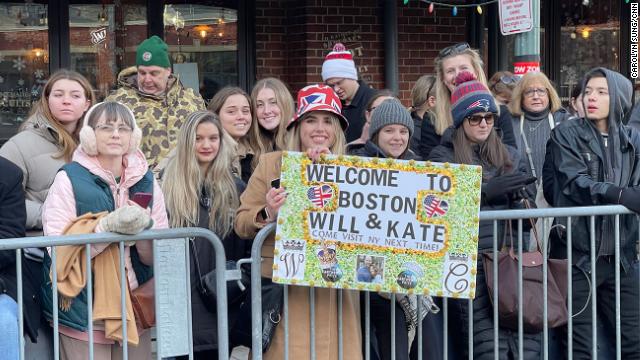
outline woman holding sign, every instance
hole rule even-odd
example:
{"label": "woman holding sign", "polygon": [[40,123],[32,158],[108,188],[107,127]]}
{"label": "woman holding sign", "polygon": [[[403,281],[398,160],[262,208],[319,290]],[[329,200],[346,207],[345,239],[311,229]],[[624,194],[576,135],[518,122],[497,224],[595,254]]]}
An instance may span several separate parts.
{"label": "woman holding sign", "polygon": [[[502,143],[493,127],[498,111],[496,103],[488,89],[469,72],[462,72],[455,79],[457,86],[451,95],[453,127],[445,133],[442,143],[431,152],[430,161],[477,165],[482,166],[483,179],[481,198],[481,210],[512,208],[525,197],[532,200],[532,195],[522,190],[536,179],[525,174],[524,164],[515,149]],[[476,292],[473,304],[473,339],[474,359],[494,359],[493,320],[492,305],[487,290],[482,262],[478,256],[476,280]],[[453,342],[451,349],[466,351],[468,340],[468,301],[450,301],[450,321],[452,333],[457,335],[450,337]],[[516,333],[500,328],[499,341],[499,358],[518,357],[518,337]],[[493,244],[493,221],[481,221],[479,230],[478,253],[491,251]],[[540,347],[538,335],[524,334],[523,350],[525,359],[538,359]]]}
{"label": "woman holding sign", "polygon": [[[287,126],[290,133],[287,144],[287,150],[306,152],[311,159],[317,160],[322,153],[343,154],[345,145],[344,131],[349,124],[341,113],[341,102],[331,88],[323,85],[309,85],[298,92],[298,107],[294,120]],[[342,306],[342,339],[338,339],[338,290],[317,287],[314,291],[315,311],[315,355],[317,359],[338,359],[339,341],[343,343],[343,358],[348,359],[361,359],[361,336],[360,332],[358,294],[343,289]],[[257,166],[248,183],[247,188],[240,198],[241,204],[235,218],[235,230],[241,238],[252,239],[264,225],[277,221],[278,211],[287,200],[287,193],[283,187],[272,187],[272,180],[280,178],[282,152],[272,152],[261,156]],[[295,334],[295,341],[289,338],[288,349],[290,359],[309,359],[311,355],[310,326],[310,290],[304,287],[290,286],[288,295],[289,323],[289,334]],[[282,324],[277,327],[270,346],[264,355],[265,359],[282,359],[285,351],[284,328]],[[270,237],[265,242],[261,255],[265,260],[262,265],[262,277],[271,277],[274,253],[274,238]]]}
{"label": "woman holding sign", "polygon": [[[414,122],[411,115],[396,98],[384,100],[372,113],[369,129],[370,140],[361,148],[355,150],[350,154],[360,156],[409,160],[418,158],[409,148],[414,129]],[[413,318],[412,314],[417,312],[417,301],[406,295],[396,295],[395,330],[391,329],[390,307],[392,303],[388,294],[371,293],[370,298],[370,307],[371,327],[376,330],[371,332],[376,339],[380,359],[392,359],[391,331],[395,331],[395,358],[399,360],[418,358],[418,340],[410,343],[407,328],[417,329],[417,319]],[[429,297],[425,297],[422,309],[423,323],[423,359],[442,359],[442,325],[440,317],[435,314],[428,314],[430,305],[433,300]],[[409,343],[413,344],[409,350]]]}

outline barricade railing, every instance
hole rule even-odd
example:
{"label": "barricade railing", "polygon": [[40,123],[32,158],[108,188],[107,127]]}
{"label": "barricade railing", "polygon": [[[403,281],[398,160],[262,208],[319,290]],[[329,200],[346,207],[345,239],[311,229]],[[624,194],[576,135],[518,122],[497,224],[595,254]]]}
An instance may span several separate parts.
{"label": "barricade railing", "polygon": [[[496,260],[500,250],[499,223],[505,220],[513,220],[517,231],[518,279],[518,310],[517,353],[512,355],[518,359],[530,358],[524,356],[524,346],[522,256],[523,250],[523,221],[530,219],[564,218],[566,231],[563,238],[566,243],[568,268],[567,273],[567,306],[569,315],[566,327],[566,346],[556,347],[551,354],[551,358],[573,357],[573,311],[572,242],[572,223],[576,218],[587,217],[589,222],[590,269],[591,331],[591,359],[597,359],[599,355],[598,343],[606,334],[598,334],[598,317],[596,263],[598,257],[596,243],[596,224],[606,216],[614,220],[613,234],[601,234],[614,236],[614,262],[620,264],[621,255],[620,242],[620,226],[621,216],[631,215],[637,228],[638,217],[626,208],[619,205],[565,208],[553,208],[514,210],[480,211],[480,222],[492,221],[493,228],[493,246],[490,250]],[[254,240],[251,252],[252,349],[262,349],[262,344],[261,257],[261,249],[265,240],[276,231],[276,224],[269,224],[258,233]],[[452,301],[468,301],[468,322],[465,329],[468,333],[467,358],[474,359],[474,333],[473,300],[454,300],[443,298],[441,307],[442,325],[442,359],[460,359],[459,350],[449,347],[450,338],[448,317]],[[550,336],[547,318],[548,310],[548,296],[547,292],[549,248],[548,239],[541,235],[541,251],[543,255],[543,313],[544,325],[539,337],[541,345],[538,358],[546,360],[550,358]],[[493,341],[493,359],[501,358],[498,306],[499,302],[498,261],[493,261],[493,280],[494,286],[492,303]],[[620,285],[620,266],[615,266],[615,317],[613,321],[615,325],[615,353],[609,356],[605,354],[601,359],[622,359]],[[370,358],[370,292],[361,292],[364,296],[364,308],[365,326],[363,336],[365,360]],[[284,286],[284,302],[282,320],[277,326],[284,326],[284,358],[289,359],[289,343],[294,340],[289,337],[288,295],[288,286]],[[309,287],[310,301],[310,353],[313,360],[315,357],[315,318],[314,289]],[[390,303],[391,339],[391,360],[396,358],[395,332],[395,298],[392,294]],[[342,290],[338,290],[339,358],[343,357],[343,342],[347,341],[350,346],[355,345],[342,337]],[[419,320],[415,340],[418,345],[418,359],[422,359],[423,336],[422,321]],[[254,360],[263,359],[260,350],[251,352]],[[640,296],[634,303],[636,314],[640,312]],[[418,319],[423,311],[421,300],[418,296]],[[636,342],[640,343],[640,329],[635,329]],[[542,221],[542,234],[547,230],[548,224]],[[637,259],[637,255],[634,251],[634,263]],[[640,237],[639,232],[636,247]],[[640,273],[635,278],[640,279]]]}
{"label": "barricade railing", "polygon": [[[51,247],[51,267],[55,269],[56,263],[56,246],[69,245],[85,245],[87,272],[87,299],[92,299],[91,245],[103,243],[119,243],[121,316],[120,320],[124,323],[126,318],[125,295],[127,284],[125,268],[125,243],[147,240],[153,240],[154,248],[154,277],[160,261],[165,261],[170,254],[159,254],[158,245],[168,244],[170,239],[176,240],[175,244],[184,244],[183,253],[186,270],[183,275],[186,280],[186,301],[187,309],[181,309],[187,312],[182,314],[187,317],[188,351],[171,349],[167,351],[183,351],[174,355],[187,355],[193,359],[191,304],[191,292],[189,247],[187,242],[192,238],[198,237],[208,240],[214,248],[216,265],[216,278],[218,330],[218,354],[220,359],[229,359],[226,281],[240,280],[240,270],[227,270],[225,266],[226,258],[221,240],[211,231],[201,228],[177,228],[173,229],[151,230],[134,235],[118,235],[110,233],[102,233],[64,236],[48,236],[4,239],[0,240],[0,250],[16,250],[17,295],[20,342],[20,359],[23,360],[25,356],[24,349],[25,341],[22,335],[24,327],[23,314],[24,299],[22,297],[23,282],[22,271],[22,249]],[[58,296],[57,271],[52,271],[53,347],[55,360],[59,360],[59,331]],[[89,351],[87,358],[94,359],[93,336],[92,301],[87,301]],[[168,293],[160,291],[161,287],[156,281],[155,294],[156,320],[158,324],[162,321],[159,314],[159,305]],[[157,358],[161,359],[163,342],[171,340],[158,334],[157,343]],[[128,342],[124,339],[122,343],[123,359],[128,359]],[[122,338],[127,339],[126,326],[122,326]],[[172,248],[163,248],[170,252]]]}

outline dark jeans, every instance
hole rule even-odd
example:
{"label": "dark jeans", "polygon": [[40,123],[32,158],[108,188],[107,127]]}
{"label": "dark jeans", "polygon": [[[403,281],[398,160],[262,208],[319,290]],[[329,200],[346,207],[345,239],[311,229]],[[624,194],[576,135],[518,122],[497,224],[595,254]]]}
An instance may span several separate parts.
{"label": "dark jeans", "polygon": [[[626,273],[621,268],[620,275],[620,306],[621,328],[621,350],[623,359],[640,359],[640,308],[639,304],[640,294],[639,283],[640,279],[638,262],[634,262]],[[573,304],[573,359],[591,359],[592,337],[591,296],[591,275],[573,265],[572,274],[573,294],[572,298]],[[600,256],[596,263],[596,290],[598,314],[606,333],[615,339],[615,264],[612,256],[604,258]]]}
{"label": "dark jeans", "polygon": [[[387,360],[391,358],[392,349],[391,338],[392,331],[391,326],[391,302],[374,292],[370,292],[370,324],[371,344],[364,344],[365,338],[364,318],[365,304],[364,299],[365,295],[361,294],[362,325],[363,331],[363,346],[371,346],[371,359]],[[443,355],[442,346],[443,324],[441,312],[437,314],[428,314],[422,322],[422,358],[426,360],[433,359],[442,359]],[[394,326],[395,336],[395,354],[397,360],[418,359],[418,346],[417,333],[410,350],[408,344],[408,334],[404,312],[396,301],[395,306],[395,322]]]}

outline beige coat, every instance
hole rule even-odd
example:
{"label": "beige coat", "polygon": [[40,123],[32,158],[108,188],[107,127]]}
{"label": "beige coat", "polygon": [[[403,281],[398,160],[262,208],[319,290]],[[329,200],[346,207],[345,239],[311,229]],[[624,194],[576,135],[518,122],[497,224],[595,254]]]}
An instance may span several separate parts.
{"label": "beige coat", "polygon": [[57,132],[49,123],[47,119],[39,115],[35,115],[26,120],[23,130],[8,140],[0,149],[0,155],[20,167],[23,173],[23,186],[25,190],[27,217],[26,230],[36,230],[41,236],[42,230],[41,210],[47,194],[57,172],[65,163],[64,159],[58,156],[61,150],[57,145]]}
{"label": "beige coat", "polygon": [[[280,177],[281,161],[281,152],[273,152],[262,155],[256,168],[240,200],[241,204],[237,212],[235,222],[235,230],[240,237],[249,239],[254,237],[265,224],[257,220],[258,213],[266,206],[265,195],[269,189],[271,180]],[[332,360],[338,358],[338,307],[336,290],[323,288],[315,288],[315,351],[317,360]],[[289,359],[310,359],[310,330],[309,287],[289,286]],[[362,358],[359,303],[358,292],[344,290],[343,295],[343,351],[344,359],[357,360]],[[277,328],[271,347],[263,357],[267,360],[284,358],[284,327],[281,323]],[[272,236],[266,240],[262,249],[262,276],[271,277],[273,260],[274,238]]]}

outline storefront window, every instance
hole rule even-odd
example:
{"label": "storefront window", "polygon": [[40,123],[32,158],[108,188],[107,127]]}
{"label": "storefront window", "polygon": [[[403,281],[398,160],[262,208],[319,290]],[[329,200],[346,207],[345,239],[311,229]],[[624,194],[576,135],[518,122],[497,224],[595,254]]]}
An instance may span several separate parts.
{"label": "storefront window", "polygon": [[137,45],[147,37],[146,0],[129,1],[125,2],[115,0],[113,1],[104,1],[100,4],[73,4],[69,6],[71,68],[85,75],[96,89],[96,96],[100,100],[107,96],[111,90],[117,87],[117,77],[120,71],[135,64],[135,53]]}
{"label": "storefront window", "polygon": [[620,21],[619,22],[620,2],[600,0],[592,0],[587,2],[570,0],[562,0],[561,7],[561,47],[563,56],[559,56],[561,66],[560,69],[561,73],[559,85],[559,91],[563,104],[567,104],[572,90],[578,84],[585,73],[590,69],[597,66],[602,66],[619,71],[620,42],[619,37]]}
{"label": "storefront window", "polygon": [[39,99],[43,86],[49,75],[49,42],[47,26],[47,5],[28,2],[23,3],[16,2],[0,4],[0,145],[16,133],[20,125],[27,117],[33,102]]}
{"label": "storefront window", "polygon": [[170,49],[173,72],[179,76],[183,84],[201,94],[205,100],[209,101],[218,90],[227,85],[237,85],[238,81],[237,40],[237,9],[203,4],[198,5],[190,4],[175,4],[165,5],[164,12],[164,37]]}

